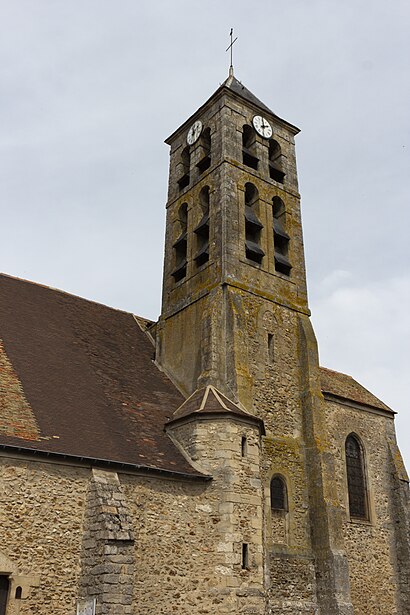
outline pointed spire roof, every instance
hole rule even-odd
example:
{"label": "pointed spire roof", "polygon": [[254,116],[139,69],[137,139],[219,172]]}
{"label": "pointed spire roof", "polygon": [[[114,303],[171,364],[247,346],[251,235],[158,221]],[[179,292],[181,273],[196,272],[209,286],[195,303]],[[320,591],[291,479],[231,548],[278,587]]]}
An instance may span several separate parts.
{"label": "pointed spire roof", "polygon": [[212,385],[206,387],[198,389],[174,412],[173,417],[168,424],[173,423],[187,417],[198,416],[232,415],[258,424],[263,434],[264,432],[263,420],[253,415],[227,397]]}

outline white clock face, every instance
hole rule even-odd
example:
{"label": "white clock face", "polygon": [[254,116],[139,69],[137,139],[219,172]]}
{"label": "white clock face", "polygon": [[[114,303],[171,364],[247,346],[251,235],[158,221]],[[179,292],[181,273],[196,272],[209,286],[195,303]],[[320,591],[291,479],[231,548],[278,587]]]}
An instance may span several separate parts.
{"label": "white clock face", "polygon": [[253,121],[253,125],[258,134],[265,138],[270,138],[273,133],[272,128],[270,124],[267,119],[261,116],[254,116]]}
{"label": "white clock face", "polygon": [[201,133],[202,129],[202,122],[198,119],[191,127],[188,132],[187,139],[187,143],[190,145],[194,144],[198,139]]}

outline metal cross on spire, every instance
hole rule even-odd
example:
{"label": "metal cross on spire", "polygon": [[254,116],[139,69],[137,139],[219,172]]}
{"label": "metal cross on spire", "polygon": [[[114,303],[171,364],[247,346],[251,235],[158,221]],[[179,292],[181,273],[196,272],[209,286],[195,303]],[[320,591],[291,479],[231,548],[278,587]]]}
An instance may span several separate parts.
{"label": "metal cross on spire", "polygon": [[234,40],[233,37],[233,28],[231,28],[230,32],[230,36],[231,42],[226,51],[230,50],[230,64],[229,75],[233,77],[234,72],[233,71],[233,46],[236,41],[237,41],[238,37],[237,36]]}

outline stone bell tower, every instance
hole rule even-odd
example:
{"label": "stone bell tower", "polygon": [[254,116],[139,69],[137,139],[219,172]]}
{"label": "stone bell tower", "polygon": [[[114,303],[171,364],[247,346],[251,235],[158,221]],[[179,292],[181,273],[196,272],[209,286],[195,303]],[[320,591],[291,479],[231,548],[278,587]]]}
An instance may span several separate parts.
{"label": "stone bell tower", "polygon": [[308,315],[304,260],[294,141],[298,129],[273,113],[231,74],[207,102],[165,141],[171,146],[162,311],[159,328],[159,343],[157,359],[187,395],[201,386],[211,384],[248,406],[252,404],[253,377],[249,368],[251,361],[264,362],[275,354],[275,331],[265,324],[264,340],[259,340],[263,357],[252,360],[244,331],[238,328],[237,314],[252,311],[255,299]]}
{"label": "stone bell tower", "polygon": [[[332,615],[352,615],[347,558],[343,547],[342,512],[336,496],[333,463],[326,432],[323,399],[320,386],[317,345],[309,317],[294,138],[299,129],[276,115],[234,77],[232,69],[228,78],[200,108],[165,141],[171,148],[166,230],[162,312],[156,330],[156,361],[187,397],[210,386],[262,422],[266,433],[260,440],[257,498],[264,512],[261,528],[264,573],[259,574],[258,591],[262,591],[270,613],[318,613]],[[289,583],[300,585],[300,590],[289,596]],[[278,491],[280,504],[265,504]],[[201,451],[213,439],[201,441]],[[191,412],[196,421],[201,413]]]}

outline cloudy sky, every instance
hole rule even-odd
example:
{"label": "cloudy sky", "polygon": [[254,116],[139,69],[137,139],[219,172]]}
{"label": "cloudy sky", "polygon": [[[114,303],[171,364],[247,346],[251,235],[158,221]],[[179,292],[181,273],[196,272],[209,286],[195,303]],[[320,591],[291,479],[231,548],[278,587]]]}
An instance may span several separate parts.
{"label": "cloudy sky", "polygon": [[324,365],[351,374],[400,413],[397,422],[400,446],[410,467],[410,320],[408,316],[410,301],[410,168],[409,111],[410,5],[408,0],[290,0],[286,2],[229,0],[155,0],[0,0],[0,201],[1,215],[0,270],[156,319],[159,315],[168,154],[164,139],[204,102],[227,76],[229,31],[233,25],[238,36],[234,59],[236,76],[275,112],[301,128],[297,148],[311,310]]}

